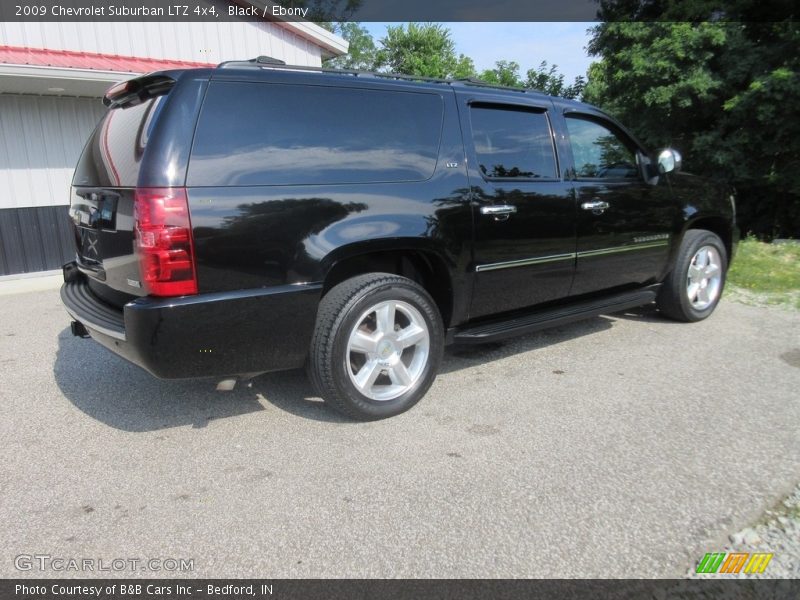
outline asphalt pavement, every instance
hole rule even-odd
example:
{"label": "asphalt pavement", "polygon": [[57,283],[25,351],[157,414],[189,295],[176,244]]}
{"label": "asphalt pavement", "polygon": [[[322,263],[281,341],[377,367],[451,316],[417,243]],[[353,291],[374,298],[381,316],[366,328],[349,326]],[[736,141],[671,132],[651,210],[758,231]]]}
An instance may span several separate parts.
{"label": "asphalt pavement", "polygon": [[[664,321],[650,308],[596,318],[498,344],[448,349],[439,378],[419,406],[399,417],[367,424],[346,421],[323,406],[301,372],[267,374],[231,392],[216,392],[212,381],[159,381],[89,340],[73,338],[56,289],[0,296],[0,577],[125,576],[268,577],[682,577],[704,553],[723,549],[729,534],[745,527],[800,483],[800,313],[724,302],[710,319],[693,325]],[[113,571],[97,572],[98,568],[155,558],[161,562]],[[63,568],[88,558],[96,571],[54,570],[54,559]],[[191,560],[192,571],[167,572],[163,561]],[[33,555],[51,557],[48,569],[41,571]]]}

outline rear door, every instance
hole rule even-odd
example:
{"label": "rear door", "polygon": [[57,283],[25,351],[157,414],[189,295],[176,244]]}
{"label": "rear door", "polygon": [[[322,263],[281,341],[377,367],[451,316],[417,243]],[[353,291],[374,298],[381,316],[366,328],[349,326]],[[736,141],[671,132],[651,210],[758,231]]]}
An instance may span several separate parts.
{"label": "rear door", "polygon": [[571,186],[561,179],[554,135],[550,122],[551,101],[544,97],[523,98],[518,103],[509,101],[507,95],[465,93],[459,91],[459,105],[464,133],[475,222],[474,263],[475,279],[470,318],[522,308],[558,299],[568,295],[574,271],[575,257],[575,207]]}

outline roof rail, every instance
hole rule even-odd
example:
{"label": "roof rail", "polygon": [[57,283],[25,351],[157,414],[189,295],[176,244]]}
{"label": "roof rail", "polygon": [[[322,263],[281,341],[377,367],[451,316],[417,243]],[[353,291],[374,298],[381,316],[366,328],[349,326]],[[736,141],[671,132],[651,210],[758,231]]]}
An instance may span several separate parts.
{"label": "roof rail", "polygon": [[249,60],[236,60],[223,62],[216,66],[218,68],[240,67],[249,66],[283,66],[286,65],[285,61],[264,55],[261,55],[257,57]]}
{"label": "roof rail", "polygon": [[294,65],[287,65],[284,61],[264,56],[260,56],[253,59],[241,61],[229,61],[218,64],[217,69],[245,67],[264,68],[280,70],[301,71],[361,77],[415,81],[427,83],[438,83],[450,85],[458,85],[471,86],[526,93],[542,93],[535,89],[514,87],[491,84],[478,79],[468,78],[451,79],[392,73],[387,73],[359,70],[340,69],[321,67]]}

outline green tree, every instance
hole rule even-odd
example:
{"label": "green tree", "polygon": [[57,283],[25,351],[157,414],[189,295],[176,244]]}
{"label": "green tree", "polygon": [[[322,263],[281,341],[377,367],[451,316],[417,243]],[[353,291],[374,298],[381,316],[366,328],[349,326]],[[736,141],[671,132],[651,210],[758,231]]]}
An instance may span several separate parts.
{"label": "green tree", "polygon": [[542,61],[537,68],[528,70],[525,79],[520,78],[520,65],[514,61],[499,60],[495,64],[495,68],[486,70],[480,73],[479,78],[484,81],[491,84],[512,87],[523,87],[538,90],[550,95],[574,99],[581,97],[585,84],[585,78],[581,76],[576,77],[572,85],[566,85],[564,81],[565,76],[558,72],[557,65],[548,66],[547,61]]}
{"label": "green tree", "polygon": [[550,95],[573,99],[581,98],[586,82],[584,76],[577,76],[572,85],[566,85],[564,81],[564,75],[558,72],[557,65],[552,65],[548,67],[547,61],[542,61],[537,69],[531,69],[527,71],[527,77],[524,83],[525,87],[539,90]]}
{"label": "green tree", "polygon": [[328,29],[348,41],[349,47],[347,55],[330,58],[324,62],[324,66],[330,68],[361,70],[374,70],[376,65],[377,49],[373,39],[368,30],[356,22],[331,23]]}
{"label": "green tree", "polygon": [[499,85],[511,87],[523,87],[523,83],[520,79],[519,71],[520,67],[518,63],[513,61],[500,60],[495,63],[495,68],[486,70],[480,73],[479,77],[481,80],[494,85]]}
{"label": "green tree", "polygon": [[406,26],[389,26],[385,37],[380,39],[381,47],[377,54],[376,67],[386,71],[426,77],[442,78],[451,77],[468,77],[474,75],[474,66],[471,60],[463,55],[456,55],[455,46],[448,29],[440,24],[411,22]]}
{"label": "green tree", "polygon": [[[601,59],[591,65],[583,97],[621,118],[651,149],[671,145],[682,151],[687,170],[732,181],[738,192],[740,224],[747,230],[766,236],[800,236],[800,124],[796,107],[800,105],[800,80],[798,76],[800,31],[793,22],[735,21],[754,7],[754,1],[738,0],[736,13],[702,12],[710,3],[698,0],[670,5],[669,22],[605,22],[595,27],[588,51]],[[604,2],[602,15],[619,19],[629,4],[648,17],[654,3],[645,2]],[[705,22],[688,22],[705,16]],[[683,5],[685,17],[678,11]]]}
{"label": "green tree", "polygon": [[521,78],[519,62],[505,60],[496,61],[494,68],[485,70],[478,75],[471,57],[456,53],[449,29],[439,24],[423,23],[411,23],[406,26],[389,26],[385,37],[379,39],[379,49],[368,31],[356,22],[335,23],[318,23],[327,29],[344,37],[349,43],[348,55],[325,60],[324,67],[380,71],[436,78],[471,79],[478,78],[490,84],[513,87],[529,87],[554,95],[570,98],[579,98],[586,82],[583,77],[577,77],[572,85],[565,85],[563,74],[558,73],[556,65],[548,66],[547,62],[542,62],[537,69],[527,71],[527,79]]}
{"label": "green tree", "polygon": [[460,79],[470,79],[476,77],[476,69],[473,60],[469,57],[459,53],[453,73],[453,78]]}

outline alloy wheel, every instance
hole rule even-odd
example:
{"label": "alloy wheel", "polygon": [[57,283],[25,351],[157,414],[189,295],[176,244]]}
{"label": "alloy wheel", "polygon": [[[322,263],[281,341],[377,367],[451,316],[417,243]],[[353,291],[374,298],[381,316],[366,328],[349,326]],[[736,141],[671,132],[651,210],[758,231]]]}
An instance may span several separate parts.
{"label": "alloy wheel", "polygon": [[427,324],[421,313],[409,303],[397,300],[388,300],[376,304],[364,311],[357,320],[348,338],[345,366],[351,381],[361,394],[372,400],[385,401],[395,399],[412,389],[422,377],[430,352],[430,335]]}

